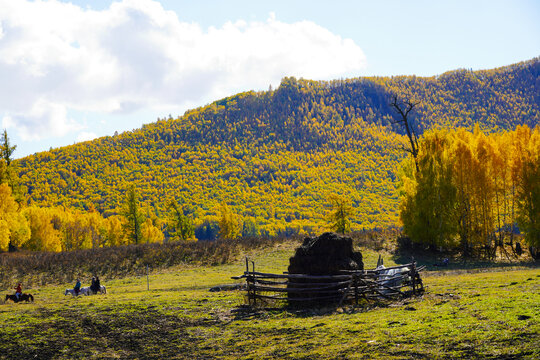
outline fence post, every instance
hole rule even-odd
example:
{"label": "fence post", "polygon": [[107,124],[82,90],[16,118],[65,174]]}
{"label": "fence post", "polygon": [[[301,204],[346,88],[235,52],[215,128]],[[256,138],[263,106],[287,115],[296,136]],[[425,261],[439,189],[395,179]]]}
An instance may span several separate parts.
{"label": "fence post", "polygon": [[354,287],[355,295],[355,305],[358,306],[358,287],[357,274],[353,274]]}
{"label": "fence post", "polygon": [[254,261],[251,261],[252,265],[252,274],[253,292],[253,303],[255,307],[256,305],[256,301],[257,293],[256,295],[255,277],[255,265]]}
{"label": "fence post", "polygon": [[[416,263],[417,262],[413,261],[412,266],[412,286],[413,294],[416,295],[416,278],[417,274],[416,269]],[[414,261],[414,258],[413,259]]]}
{"label": "fence post", "polygon": [[250,286],[249,267],[249,261],[247,255],[245,258],[246,271],[245,269],[246,280],[247,292],[248,301],[248,305],[251,305],[251,291]]}
{"label": "fence post", "polygon": [[147,263],[146,268],[147,286],[147,290],[149,290],[149,267]]}

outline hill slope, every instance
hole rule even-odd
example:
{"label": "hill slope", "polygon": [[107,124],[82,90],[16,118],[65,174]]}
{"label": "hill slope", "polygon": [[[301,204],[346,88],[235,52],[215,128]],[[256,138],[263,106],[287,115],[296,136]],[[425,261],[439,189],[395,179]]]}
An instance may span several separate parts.
{"label": "hill slope", "polygon": [[174,198],[189,207],[198,223],[215,215],[221,201],[230,204],[234,211],[256,225],[263,234],[317,230],[325,223],[327,195],[332,192],[351,196],[358,213],[353,225],[355,229],[397,225],[397,176],[399,164],[405,155],[398,150],[398,144],[405,141],[400,129],[392,124],[395,114],[388,104],[391,94],[396,93],[422,101],[412,119],[419,132],[438,126],[472,126],[477,123],[489,131],[514,128],[518,124],[537,125],[540,119],[540,58],[494,70],[478,71],[459,70],[428,78],[411,76],[362,78],[325,82],[285,78],[276,91],[242,93],[191,111],[176,119],[164,119],[137,130],[32,155],[20,160],[20,176],[29,193],[30,201],[42,205],[64,205],[85,208],[93,206],[106,215],[113,214],[124,200],[124,193],[130,183],[135,183],[150,211],[162,215],[166,210],[166,199]]}

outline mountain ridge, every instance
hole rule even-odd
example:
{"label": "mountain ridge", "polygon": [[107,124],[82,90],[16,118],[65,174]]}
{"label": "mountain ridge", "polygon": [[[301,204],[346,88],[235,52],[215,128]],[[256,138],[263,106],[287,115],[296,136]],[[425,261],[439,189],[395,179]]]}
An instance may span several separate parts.
{"label": "mountain ridge", "polygon": [[86,209],[94,207],[106,216],[117,213],[128,185],[134,183],[139,189],[148,212],[162,217],[166,210],[166,200],[174,198],[186,206],[199,223],[217,216],[219,203],[229,203],[237,213],[254,221],[266,233],[305,231],[320,228],[325,221],[325,196],[332,192],[351,197],[359,218],[353,223],[355,229],[398,225],[397,209],[398,197],[397,193],[399,164],[406,155],[397,149],[404,143],[403,131],[394,122],[396,115],[387,101],[392,94],[421,101],[411,119],[419,133],[434,127],[472,127],[478,124],[487,131],[500,131],[524,124],[532,127],[540,122],[540,58],[491,70],[455,70],[431,77],[402,76],[357,78],[344,80],[324,81],[284,78],[277,90],[262,92],[249,91],[221,99],[200,108],[189,110],[176,119],[161,119],[136,130],[35,154],[19,160],[21,181],[28,188],[29,202],[49,206],[63,205]]}

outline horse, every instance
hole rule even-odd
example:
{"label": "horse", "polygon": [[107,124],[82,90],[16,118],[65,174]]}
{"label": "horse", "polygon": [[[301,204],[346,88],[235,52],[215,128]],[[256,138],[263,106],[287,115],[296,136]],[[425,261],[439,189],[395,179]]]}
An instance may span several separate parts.
{"label": "horse", "polygon": [[34,301],[34,297],[30,294],[24,294],[24,293],[20,295],[18,299],[16,295],[6,295],[5,300],[6,303],[8,301],[6,300],[11,300],[16,303],[24,301],[29,302],[31,301],[32,302]]}
{"label": "horse", "polygon": [[81,287],[78,294],[76,293],[74,289],[66,289],[64,294],[65,296],[69,294],[73,295],[71,296],[86,295],[90,295],[91,292],[89,287]]}
{"label": "horse", "polygon": [[100,285],[100,286],[99,290],[95,291],[90,287],[89,290],[89,295],[97,294],[98,292],[102,294],[106,294],[106,287],[104,285]]}
{"label": "horse", "polygon": [[404,280],[410,271],[408,267],[397,268],[391,269],[386,269],[384,265],[380,264],[376,268],[378,275],[377,280],[381,286],[380,287],[380,292],[385,295],[390,294],[396,292],[389,288],[397,288],[401,286]]}

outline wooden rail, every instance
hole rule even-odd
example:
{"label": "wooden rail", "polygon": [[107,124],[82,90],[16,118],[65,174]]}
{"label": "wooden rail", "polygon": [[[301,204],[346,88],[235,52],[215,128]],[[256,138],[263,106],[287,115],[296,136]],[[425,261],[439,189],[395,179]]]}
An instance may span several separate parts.
{"label": "wooden rail", "polygon": [[256,272],[254,261],[250,272],[248,259],[246,257],[246,271],[242,275],[233,277],[233,279],[246,279],[247,300],[250,305],[257,305],[257,301],[261,299],[268,299],[292,303],[313,302],[338,303],[340,307],[343,302],[353,302],[357,305],[361,298],[368,300],[373,299],[403,297],[410,293],[415,294],[423,290],[423,284],[419,274],[425,267],[417,267],[415,261],[409,264],[385,268],[356,271],[345,270],[335,275],[321,275],[291,274],[287,273],[279,274]]}

